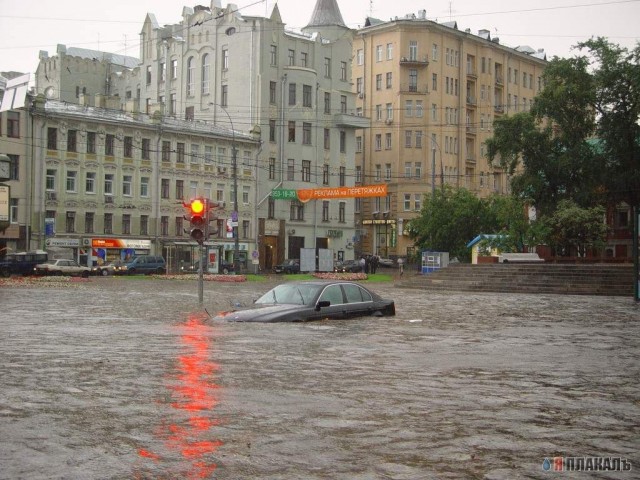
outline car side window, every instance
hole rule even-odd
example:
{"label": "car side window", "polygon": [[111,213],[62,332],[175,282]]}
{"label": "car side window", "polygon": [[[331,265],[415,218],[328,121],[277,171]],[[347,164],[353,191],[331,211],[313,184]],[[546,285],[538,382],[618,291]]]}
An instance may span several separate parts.
{"label": "car side window", "polygon": [[342,285],[343,286],[347,300],[347,303],[359,303],[363,301],[361,290],[357,285],[349,284]]}
{"label": "car side window", "polygon": [[342,292],[340,285],[331,285],[326,287],[318,300],[323,301],[329,301],[331,305],[343,304],[344,303],[343,299]]}
{"label": "car side window", "polygon": [[372,297],[370,293],[362,288],[361,287],[357,287],[360,289],[362,297],[362,301],[367,302],[368,302],[372,301]]}

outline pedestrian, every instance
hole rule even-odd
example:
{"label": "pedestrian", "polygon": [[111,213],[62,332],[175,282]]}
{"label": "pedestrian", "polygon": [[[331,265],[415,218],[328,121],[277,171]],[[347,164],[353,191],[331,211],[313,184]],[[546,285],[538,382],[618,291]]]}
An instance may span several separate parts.
{"label": "pedestrian", "polygon": [[404,268],[404,262],[402,258],[398,258],[397,262],[398,262],[400,272],[400,276],[404,275],[403,274]]}
{"label": "pedestrian", "polygon": [[365,273],[366,262],[364,256],[362,256],[359,262],[361,268],[361,272],[364,273]]}
{"label": "pedestrian", "polygon": [[379,258],[377,255],[373,255],[371,259],[371,271],[374,275],[377,271],[377,270],[379,262]]}

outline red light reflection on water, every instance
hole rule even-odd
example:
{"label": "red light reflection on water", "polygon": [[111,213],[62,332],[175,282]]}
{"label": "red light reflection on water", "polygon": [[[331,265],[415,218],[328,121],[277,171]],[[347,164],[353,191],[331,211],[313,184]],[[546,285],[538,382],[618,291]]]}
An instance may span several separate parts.
{"label": "red light reflection on water", "polygon": [[[160,450],[167,450],[167,454],[163,455],[143,448],[138,449],[138,456],[160,464],[179,453],[183,469],[187,464],[187,472],[182,471],[181,475],[187,478],[200,479],[210,478],[218,465],[211,461],[211,456],[223,443],[219,440],[212,439],[211,429],[219,423],[211,416],[218,402],[216,394],[215,374],[219,370],[219,366],[211,360],[211,339],[212,327],[204,324],[205,316],[190,315],[186,322],[178,327],[181,331],[180,340],[183,353],[178,357],[176,362],[177,372],[168,388],[171,392],[171,400],[169,404],[173,412],[167,424],[158,430],[158,435],[163,441]],[[171,470],[170,465],[163,465]]]}

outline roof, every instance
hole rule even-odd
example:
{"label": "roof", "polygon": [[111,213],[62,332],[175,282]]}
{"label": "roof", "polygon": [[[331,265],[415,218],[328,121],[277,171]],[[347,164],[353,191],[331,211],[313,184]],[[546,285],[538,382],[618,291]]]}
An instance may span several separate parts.
{"label": "roof", "polygon": [[104,61],[129,68],[136,68],[140,62],[138,58],[112,53],[75,47],[68,47],[66,50],[66,55],[78,57],[85,59],[93,59],[99,61]]}
{"label": "roof", "polygon": [[504,237],[506,235],[492,234],[481,234],[477,236],[466,245],[467,248],[471,248],[475,245],[481,241],[486,239],[491,240]]}
{"label": "roof", "polygon": [[346,27],[336,0],[317,0],[311,19],[306,27],[338,26]]}

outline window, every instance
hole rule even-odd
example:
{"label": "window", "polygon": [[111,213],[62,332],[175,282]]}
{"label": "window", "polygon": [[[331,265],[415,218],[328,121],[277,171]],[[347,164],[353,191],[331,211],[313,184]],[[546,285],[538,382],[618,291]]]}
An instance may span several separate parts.
{"label": "window", "polygon": [[195,61],[194,57],[190,57],[187,62],[187,92],[186,92],[188,96],[193,96],[195,93]]}
{"label": "window", "polygon": [[20,138],[20,112],[7,111],[7,136],[13,138]]}
{"label": "window", "polygon": [[288,142],[292,143],[296,141],[296,134],[295,121],[289,121],[288,124]]}
{"label": "window", "polygon": [[267,218],[272,219],[274,218],[275,214],[275,199],[270,196],[268,199],[268,207]]}
{"label": "window", "polygon": [[225,190],[225,184],[220,183],[216,185],[216,201],[219,202],[224,202],[225,196],[224,198]]}
{"label": "window", "polygon": [[269,141],[271,142],[275,142],[276,140],[276,120],[269,120]]}
{"label": "window", "polygon": [[387,120],[393,120],[393,107],[392,103],[387,103],[386,106],[386,116]]}
{"label": "window", "polygon": [[228,106],[228,85],[221,85],[221,96],[220,103],[222,107],[224,107]]}
{"label": "window", "polygon": [[221,54],[222,66],[222,70],[228,70],[229,68],[229,53],[228,48],[223,48]]}
{"label": "window", "polygon": [[422,175],[422,163],[420,162],[415,162],[414,169],[414,176],[416,179],[420,179]]}
{"label": "window", "polygon": [[184,199],[184,181],[182,180],[176,180],[175,189],[175,198],[178,199]]}
{"label": "window", "polygon": [[326,57],[324,59],[324,74],[325,78],[331,78],[331,59]]}
{"label": "window", "polygon": [[346,167],[342,166],[340,166],[339,171],[339,186],[344,187],[346,184]]}
{"label": "window", "polygon": [[376,74],[376,90],[381,90],[382,88],[382,74]]}
{"label": "window", "polygon": [[300,66],[305,68],[308,67],[308,53],[306,52],[301,52],[300,62]]}
{"label": "window", "polygon": [[140,182],[140,197],[144,198],[148,198],[149,196],[149,177],[141,177]]}
{"label": "window", "polygon": [[277,46],[273,45],[271,45],[270,48],[270,65],[273,66],[277,66]]}
{"label": "window", "polygon": [[404,196],[403,207],[404,211],[410,211],[411,209],[411,194],[404,194]]}
{"label": "window", "polygon": [[206,145],[204,149],[204,161],[205,165],[212,165],[213,163],[213,159],[214,155],[213,151],[213,147],[209,145]]}
{"label": "window", "polygon": [[421,131],[416,131],[415,134],[415,148],[422,148],[422,136],[423,132]]}
{"label": "window", "polygon": [[414,209],[417,211],[421,210],[422,196],[421,194],[414,194]]}
{"label": "window", "polygon": [[170,197],[170,180],[165,178],[161,179],[161,198],[164,199],[169,199]]}
{"label": "window", "polygon": [[131,158],[133,155],[133,137],[129,136],[125,136],[124,139],[124,151],[123,153],[124,157]]}
{"label": "window", "polygon": [[347,112],[347,96],[345,95],[341,95],[341,103],[340,101],[341,109],[341,113],[346,114]]}
{"label": "window", "polygon": [[387,72],[386,75],[386,87],[387,89],[391,89],[392,87],[392,72]]}
{"label": "window", "polygon": [[323,131],[324,133],[324,148],[325,150],[329,150],[330,148],[330,129],[326,128],[325,127]]}
{"label": "window", "polygon": [[410,130],[406,130],[405,133],[405,148],[411,148],[412,146],[412,131]]}
{"label": "window", "polygon": [[86,172],[85,181],[85,193],[90,193],[92,194],[97,192],[95,190],[96,186],[96,173],[94,172]]}
{"label": "window", "polygon": [[416,100],[416,104],[415,113],[416,117],[421,118],[423,117],[423,101],[421,100]]}
{"label": "window", "polygon": [[75,212],[71,211],[67,211],[66,213],[65,232],[68,233],[74,233],[75,231],[75,216],[76,216]]}
{"label": "window", "polygon": [[196,144],[191,144],[191,148],[190,153],[191,157],[190,158],[191,164],[199,164],[200,162],[200,145]]}
{"label": "window", "polygon": [[435,73],[433,73],[432,76],[432,91],[435,92],[438,90],[438,75]]}
{"label": "window", "polygon": [[131,215],[129,214],[123,214],[122,217],[122,234],[128,235],[131,234]]}
{"label": "window", "polygon": [[323,166],[322,175],[322,184],[325,185],[329,185],[329,166],[328,164],[324,164]]}
{"label": "window", "polygon": [[416,61],[418,57],[418,46],[417,41],[413,40],[412,39],[409,43],[409,59],[412,61]]}
{"label": "window", "polygon": [[51,169],[47,169],[46,174],[46,191],[55,191],[56,187],[56,181],[55,183],[56,175],[56,170]]}
{"label": "window", "polygon": [[331,95],[329,92],[325,92],[324,95],[324,113],[326,114],[330,114],[331,112]]}
{"label": "window", "polygon": [[311,108],[312,106],[312,87],[309,85],[303,85],[303,106]]}
{"label": "window", "polygon": [[311,145],[311,123],[304,122],[303,125],[303,136],[302,143],[306,145]]}
{"label": "window", "polygon": [[148,222],[149,216],[147,215],[142,215],[140,218],[140,235],[148,235]]}
{"label": "window", "polygon": [[105,155],[109,156],[113,156],[114,155],[114,151],[115,137],[113,134],[107,134],[105,140]]}
{"label": "window", "polygon": [[339,215],[338,220],[341,224],[346,222],[346,203],[344,202],[339,202]]}
{"label": "window", "polygon": [[303,160],[302,163],[302,181],[306,182],[310,182],[311,181],[310,177],[311,163],[309,160]]}
{"label": "window", "polygon": [[288,159],[287,162],[287,181],[291,181],[295,180],[295,160],[293,159]]}
{"label": "window", "polygon": [[201,86],[201,90],[202,94],[206,95],[210,93],[210,67],[209,58],[210,58],[209,54],[204,54],[202,58]]}
{"label": "window", "polygon": [[294,66],[295,64],[295,50],[291,49],[289,49],[288,52],[288,65],[290,66]]}
{"label": "window", "polygon": [[170,141],[163,141],[162,144],[162,161],[166,161],[166,162],[170,161],[171,157],[170,158],[171,150],[171,145]]}
{"label": "window", "polygon": [[340,152],[342,153],[346,153],[346,132],[341,130],[339,133],[340,148]]}
{"label": "window", "polygon": [[122,190],[123,196],[132,196],[132,176],[130,175],[124,175],[123,178]]}
{"label": "window", "polygon": [[250,194],[250,186],[243,186],[242,189],[242,200],[243,204],[247,205],[251,202],[249,202]]}
{"label": "window", "polygon": [[358,49],[357,52],[356,57],[357,65],[363,65],[364,63],[364,50],[362,49]]}
{"label": "window", "polygon": [[94,233],[94,222],[95,214],[92,212],[86,212],[85,215],[85,233]]}
{"label": "window", "polygon": [[49,127],[47,131],[47,149],[52,150],[57,150],[57,128],[55,128]]}
{"label": "window", "polygon": [[362,136],[356,136],[356,151],[359,153],[361,153],[363,144]]}
{"label": "window", "polygon": [[360,166],[356,166],[356,171],[355,182],[357,183],[361,183],[362,181],[362,167]]}
{"label": "window", "polygon": [[270,85],[270,91],[269,89],[270,95],[270,103],[272,104],[276,104],[277,83],[271,80]]}
{"label": "window", "polygon": [[68,192],[75,193],[77,190],[76,183],[77,175],[77,171],[67,171],[66,182],[66,191]]}
{"label": "window", "polygon": [[141,158],[145,160],[150,160],[150,156],[151,146],[150,139],[146,138],[142,138],[142,143]]}
{"label": "window", "polygon": [[185,144],[183,143],[178,142],[177,145],[176,151],[177,155],[176,162],[180,163],[184,163],[185,159]]}
{"label": "window", "polygon": [[290,220],[304,221],[304,204],[296,200],[291,201],[290,208]]}
{"label": "window", "polygon": [[381,179],[381,166],[380,164],[376,164],[375,167],[375,179],[376,181],[380,181]]}
{"label": "window", "polygon": [[269,166],[268,175],[270,180],[274,180],[276,177],[276,171],[275,173],[276,167],[276,160],[274,157],[270,157],[269,160]]}
{"label": "window", "polygon": [[328,222],[330,218],[329,217],[329,201],[323,201],[322,204],[322,221],[324,222]]}
{"label": "window", "polygon": [[104,194],[107,195],[113,195],[113,190],[114,174],[105,174],[104,177]]}
{"label": "window", "polygon": [[438,109],[437,104],[432,104],[432,113],[431,117],[432,121],[437,121],[438,119]]}
{"label": "window", "polygon": [[387,56],[387,60],[389,60],[393,59],[393,44],[391,43],[387,43],[386,48]]}
{"label": "window", "polygon": [[432,61],[437,62],[439,58],[439,48],[437,44],[433,44],[432,47]]}
{"label": "window", "polygon": [[347,62],[343,61],[341,61],[340,64],[340,79],[343,81],[347,81]]}
{"label": "window", "polygon": [[67,151],[70,152],[77,152],[77,132],[78,131],[69,129],[67,133]]}
{"label": "window", "polygon": [[386,163],[385,166],[385,180],[391,180],[391,165],[390,163]]}
{"label": "window", "polygon": [[385,149],[387,150],[391,150],[392,148],[392,134],[390,133],[386,133],[385,136]]}
{"label": "window", "polygon": [[170,105],[169,114],[174,116],[177,112],[177,102],[176,95],[177,94],[173,93],[170,96]]}
{"label": "window", "polygon": [[382,149],[382,138],[381,134],[376,134],[375,137],[375,150],[377,151],[381,151]]}
{"label": "window", "polygon": [[288,104],[291,105],[295,105],[296,103],[296,84],[294,83],[290,83],[289,85],[289,89]]}
{"label": "window", "polygon": [[383,46],[381,45],[377,45],[375,49],[375,52],[376,62],[381,62],[383,59]]}
{"label": "window", "polygon": [[160,235],[164,236],[168,236],[169,232],[169,217],[167,216],[161,216]]}
{"label": "window", "polygon": [[408,117],[412,117],[413,115],[413,101],[411,100],[406,100],[405,103],[405,116]]}
{"label": "window", "polygon": [[[152,80],[152,74],[151,70],[152,68],[150,65],[146,67],[146,84],[149,85],[151,84]],[[76,96],[78,96],[77,93]]]}
{"label": "window", "polygon": [[178,77],[178,62],[176,59],[172,59],[170,64],[171,66],[171,78],[172,80],[176,80]]}

